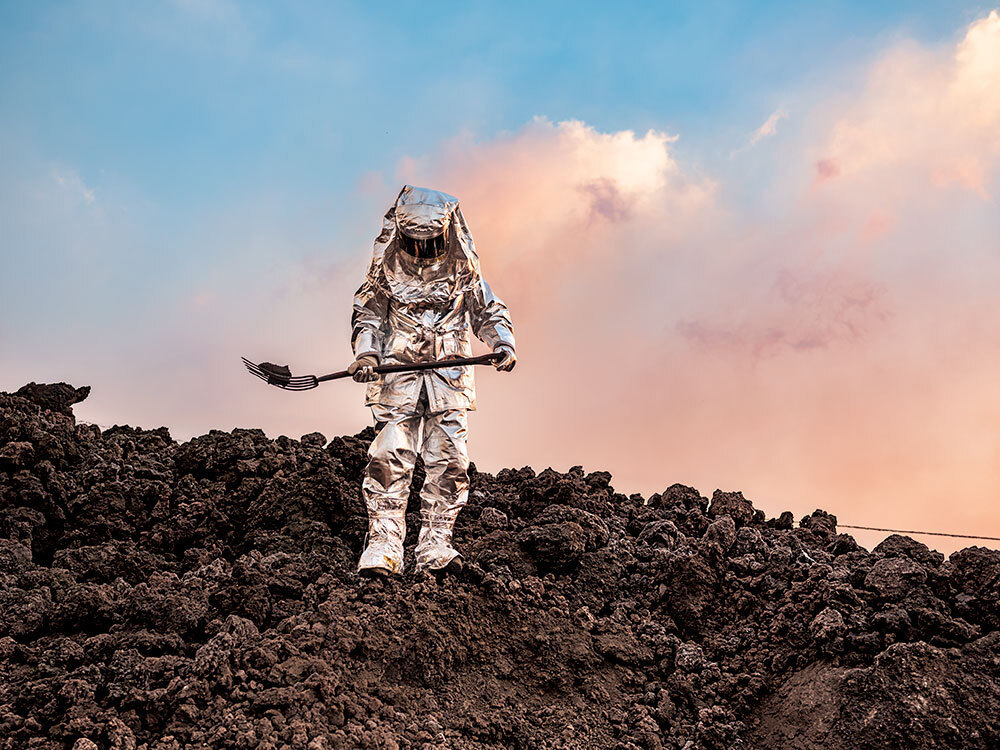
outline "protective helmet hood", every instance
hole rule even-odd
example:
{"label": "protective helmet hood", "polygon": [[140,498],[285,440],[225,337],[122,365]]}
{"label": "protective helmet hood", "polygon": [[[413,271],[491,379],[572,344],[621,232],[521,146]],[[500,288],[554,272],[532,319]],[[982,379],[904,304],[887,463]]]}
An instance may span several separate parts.
{"label": "protective helmet hood", "polygon": [[[391,296],[408,301],[422,299],[433,302],[451,298],[472,288],[480,279],[479,262],[474,243],[461,211],[458,199],[446,193],[426,188],[405,185],[384,217],[382,230],[374,244],[372,261],[368,272],[369,280]],[[421,241],[444,237],[443,251],[439,255],[449,266],[448,272],[434,282],[416,280],[407,271],[399,256],[404,253],[403,244],[406,237]]]}
{"label": "protective helmet hood", "polygon": [[410,186],[404,186],[396,201],[394,216],[398,230],[413,239],[428,239],[442,235],[448,229],[452,214],[459,205],[458,199],[442,192]]}

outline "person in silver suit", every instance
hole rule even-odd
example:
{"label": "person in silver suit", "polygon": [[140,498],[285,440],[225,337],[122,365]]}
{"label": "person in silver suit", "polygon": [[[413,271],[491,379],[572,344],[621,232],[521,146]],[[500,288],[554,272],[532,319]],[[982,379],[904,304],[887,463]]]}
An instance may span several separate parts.
{"label": "person in silver suit", "polygon": [[377,434],[369,449],[369,460],[362,489],[369,520],[367,543],[358,564],[359,573],[383,575],[402,572],[406,506],[416,455],[422,456],[427,474],[421,492],[421,524],[415,554],[416,569],[435,571],[461,569],[461,556],[451,543],[455,519],[468,498],[467,412],[476,408],[473,367],[469,366],[379,375],[372,369],[382,363],[412,363],[471,356],[471,334],[503,356],[494,363],[497,370],[510,371],[516,363],[514,332],[507,307],[483,279],[473,240],[456,198],[438,191],[406,185],[384,217],[366,278],[354,297],[352,343],[355,360],[348,369],[356,381],[367,382],[366,404],[373,410]]}

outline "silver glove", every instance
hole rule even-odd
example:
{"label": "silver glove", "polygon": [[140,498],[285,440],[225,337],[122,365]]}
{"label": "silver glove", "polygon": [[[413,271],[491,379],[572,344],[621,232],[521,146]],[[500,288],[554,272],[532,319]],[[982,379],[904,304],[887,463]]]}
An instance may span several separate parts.
{"label": "silver glove", "polygon": [[370,382],[376,380],[381,376],[373,370],[379,364],[378,359],[374,356],[369,354],[358,357],[355,361],[350,364],[347,369],[348,372],[356,382]]}
{"label": "silver glove", "polygon": [[505,355],[494,363],[496,370],[508,372],[514,368],[517,359],[514,350],[505,346],[500,346],[496,348],[495,353]]}

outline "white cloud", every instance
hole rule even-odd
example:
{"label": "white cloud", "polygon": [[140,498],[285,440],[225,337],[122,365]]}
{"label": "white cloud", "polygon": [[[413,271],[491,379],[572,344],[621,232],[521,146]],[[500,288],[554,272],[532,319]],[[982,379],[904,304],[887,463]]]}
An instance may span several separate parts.
{"label": "white cloud", "polygon": [[881,58],[869,77],[866,91],[843,102],[829,141],[816,163],[817,175],[829,187],[839,182],[851,193],[861,187],[879,197],[909,195],[915,184],[967,190],[988,201],[991,184],[1000,166],[1000,14],[995,11],[971,24],[965,37],[955,48],[944,52],[910,43],[898,45]]}
{"label": "white cloud", "polygon": [[69,169],[58,168],[52,170],[52,177],[58,187],[70,195],[81,200],[87,204],[94,204],[96,201],[96,195],[94,189],[88,186],[75,170]]}
{"label": "white cloud", "polygon": [[779,108],[770,115],[765,122],[752,132],[749,138],[748,146],[752,147],[765,138],[775,135],[778,123],[789,116],[785,110]]}

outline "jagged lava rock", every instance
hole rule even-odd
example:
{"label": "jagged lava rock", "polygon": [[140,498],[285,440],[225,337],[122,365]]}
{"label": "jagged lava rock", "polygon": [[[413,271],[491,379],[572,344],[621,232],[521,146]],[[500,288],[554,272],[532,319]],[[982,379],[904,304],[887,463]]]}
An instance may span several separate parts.
{"label": "jagged lava rock", "polygon": [[[686,748],[989,748],[999,746],[1000,551],[973,547],[944,558],[907,537],[889,537],[871,553],[861,548],[822,510],[805,517],[797,529],[789,511],[769,521],[741,493],[716,491],[711,500],[678,483],[647,499],[617,493],[607,471],[506,469],[495,475],[473,470],[470,503],[459,517],[455,538],[468,563],[460,578],[404,576],[388,581],[360,580],[354,570],[367,528],[359,491],[373,430],[328,441],[321,433],[270,440],[259,430],[216,431],[178,445],[167,431],[76,424],[71,409],[90,389],[32,383],[16,393],[0,393],[0,749],[337,748]],[[422,466],[417,465],[407,515],[409,551],[417,537]]]}

